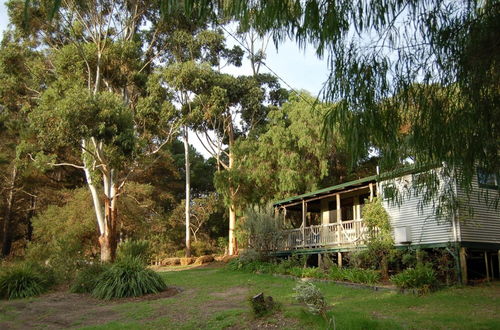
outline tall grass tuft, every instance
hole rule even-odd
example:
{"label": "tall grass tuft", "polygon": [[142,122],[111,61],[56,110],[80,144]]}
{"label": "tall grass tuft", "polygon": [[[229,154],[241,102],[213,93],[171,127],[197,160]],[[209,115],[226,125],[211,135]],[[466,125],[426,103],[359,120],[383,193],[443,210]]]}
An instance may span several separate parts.
{"label": "tall grass tuft", "polygon": [[166,288],[166,284],[159,274],[145,267],[141,260],[137,258],[123,258],[112,265],[101,274],[98,279],[95,287],[92,292],[92,295],[98,298],[107,300],[115,298],[132,297],[161,292]]}
{"label": "tall grass tuft", "polygon": [[3,270],[0,276],[0,297],[8,299],[16,299],[37,296],[47,291],[52,283],[50,276],[39,266],[29,263],[23,263],[21,264],[16,264]]}

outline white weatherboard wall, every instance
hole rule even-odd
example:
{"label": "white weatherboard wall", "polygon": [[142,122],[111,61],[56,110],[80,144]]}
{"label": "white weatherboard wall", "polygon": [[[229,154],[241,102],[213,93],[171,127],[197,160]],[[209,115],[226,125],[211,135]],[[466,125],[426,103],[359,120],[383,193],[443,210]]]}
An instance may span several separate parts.
{"label": "white weatherboard wall", "polygon": [[[384,207],[388,212],[393,229],[405,227],[409,233],[412,245],[430,244],[445,243],[455,241],[452,221],[443,221],[443,219],[438,220],[434,213],[433,205],[427,205],[419,208],[419,204],[422,200],[422,195],[416,196],[412,193],[403,197],[399,203],[394,202],[384,198],[383,203]],[[378,191],[382,192],[383,198],[384,187],[388,185],[393,185],[401,191],[407,190],[411,188],[412,180],[412,174],[394,179],[380,182]],[[404,245],[404,244],[396,242],[396,245]]]}
{"label": "white weatherboard wall", "polygon": [[462,203],[472,207],[473,214],[471,216],[466,208],[462,208],[459,213],[460,225],[460,231],[461,241],[466,242],[491,243],[500,243],[500,208],[496,209],[491,204],[492,200],[498,197],[498,190],[487,188],[480,188],[478,184],[477,175],[475,175],[472,184],[472,191],[470,195],[470,199],[467,199],[467,193],[462,189],[458,187],[457,193]]}

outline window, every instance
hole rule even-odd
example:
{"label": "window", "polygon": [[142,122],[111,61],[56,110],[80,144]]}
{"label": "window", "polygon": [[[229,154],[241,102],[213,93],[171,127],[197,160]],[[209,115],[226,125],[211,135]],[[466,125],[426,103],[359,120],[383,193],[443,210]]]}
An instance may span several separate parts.
{"label": "window", "polygon": [[479,186],[484,188],[499,189],[499,180],[500,182],[499,174],[492,173],[488,172],[481,168],[478,168],[477,173]]}

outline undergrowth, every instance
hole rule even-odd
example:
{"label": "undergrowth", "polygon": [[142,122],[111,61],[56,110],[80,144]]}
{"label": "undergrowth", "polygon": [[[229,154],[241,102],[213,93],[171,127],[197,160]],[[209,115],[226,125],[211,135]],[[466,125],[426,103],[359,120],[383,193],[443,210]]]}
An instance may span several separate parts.
{"label": "undergrowth", "polygon": [[289,275],[302,278],[306,278],[329,279],[339,281],[347,281],[356,283],[375,284],[379,282],[381,278],[380,273],[374,270],[355,268],[341,268],[334,265],[327,272],[319,268],[314,268],[299,266],[304,264],[303,260],[293,259],[295,260],[284,260],[280,262],[273,262],[251,261],[246,262],[238,259],[234,259],[229,263],[228,267],[233,270],[239,270],[247,272],[269,274],[276,274]]}

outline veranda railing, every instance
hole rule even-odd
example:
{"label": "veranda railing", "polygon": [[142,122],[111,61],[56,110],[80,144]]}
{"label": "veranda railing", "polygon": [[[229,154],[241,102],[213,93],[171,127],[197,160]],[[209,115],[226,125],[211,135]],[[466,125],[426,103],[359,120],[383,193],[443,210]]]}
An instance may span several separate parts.
{"label": "veranda railing", "polygon": [[352,220],[350,221],[344,221],[340,223],[333,223],[324,225],[308,226],[310,227],[292,229],[283,231],[283,245],[281,248],[286,250],[291,249],[308,248],[330,246],[355,246],[364,244],[366,229],[362,220]]}

